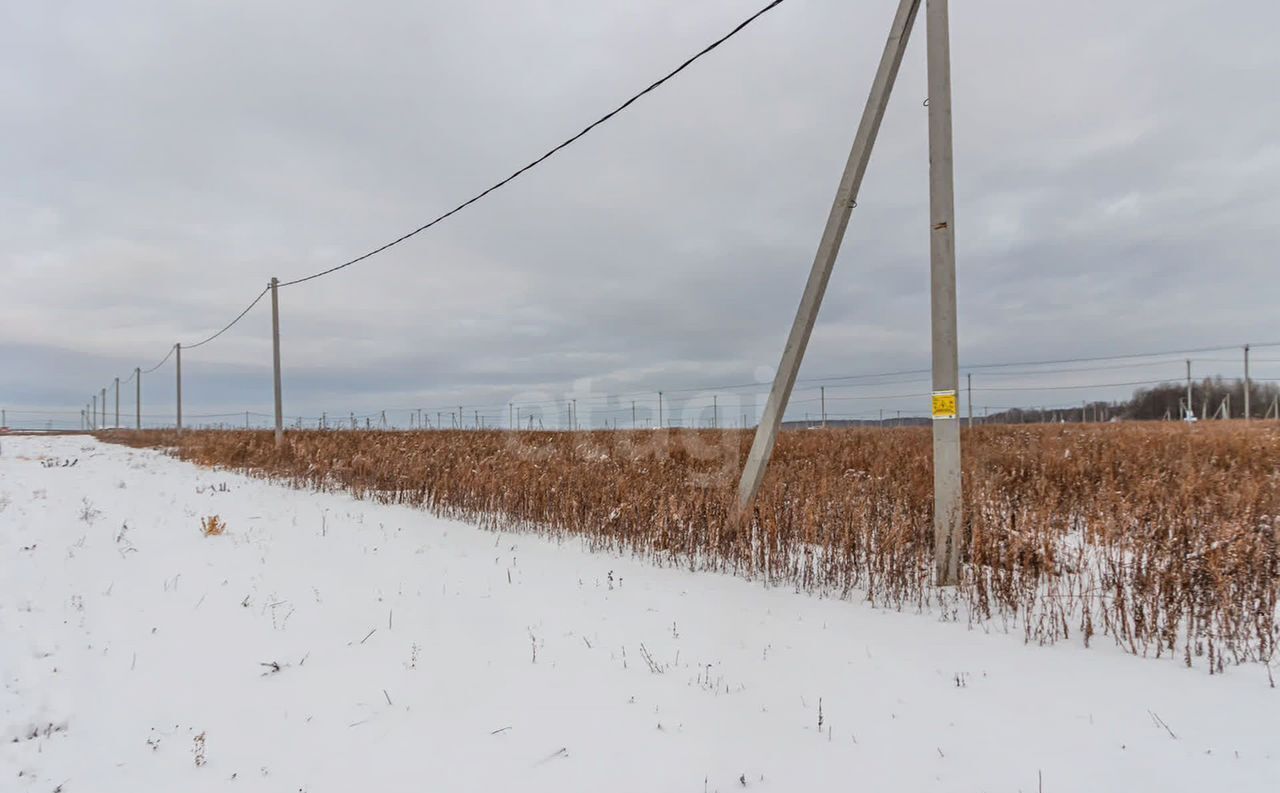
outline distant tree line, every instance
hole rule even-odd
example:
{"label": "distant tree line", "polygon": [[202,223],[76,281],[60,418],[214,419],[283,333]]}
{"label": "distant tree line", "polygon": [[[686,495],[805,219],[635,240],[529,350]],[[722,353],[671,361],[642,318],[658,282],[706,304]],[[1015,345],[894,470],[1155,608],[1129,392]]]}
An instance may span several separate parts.
{"label": "distant tree line", "polygon": [[[1064,409],[1016,408],[989,415],[984,421],[992,423],[1111,421],[1178,420],[1183,418],[1187,391],[1185,382],[1173,381],[1137,389],[1129,400],[1116,402],[1095,401],[1082,403],[1080,407]],[[1228,379],[1214,377],[1192,382],[1192,413],[1198,418],[1244,418],[1244,382],[1242,378]],[[1274,419],[1280,399],[1280,384],[1250,381],[1250,418],[1264,418],[1269,412]]]}

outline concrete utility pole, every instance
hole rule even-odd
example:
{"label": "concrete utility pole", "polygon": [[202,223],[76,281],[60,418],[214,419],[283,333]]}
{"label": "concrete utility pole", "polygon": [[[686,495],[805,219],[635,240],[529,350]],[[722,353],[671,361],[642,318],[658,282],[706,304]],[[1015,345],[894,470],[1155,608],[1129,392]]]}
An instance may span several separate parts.
{"label": "concrete utility pole", "polygon": [[713,414],[712,425],[713,429],[718,429],[718,396],[713,395]]}
{"label": "concrete utility pole", "polygon": [[777,370],[738,488],[737,503],[740,514],[748,509],[762,482],[793,387],[852,212],[907,44],[921,0],[900,0],[854,140]]}
{"label": "concrete utility pole", "polygon": [[1250,396],[1251,385],[1249,367],[1249,352],[1250,348],[1248,344],[1243,347],[1244,355],[1244,418],[1247,423],[1250,419]]}
{"label": "concrete utility pole", "polygon": [[142,426],[141,417],[141,376],[140,367],[135,367],[135,400],[136,422],[136,429],[141,430]]}
{"label": "concrete utility pole", "polygon": [[182,388],[181,365],[181,343],[175,344],[176,362],[176,430],[179,435],[182,431]]}
{"label": "concrete utility pole", "polygon": [[107,394],[107,390],[105,387],[101,389],[101,423],[103,428],[106,429],[106,414]]}
{"label": "concrete utility pole", "polygon": [[632,425],[632,429],[635,430],[636,428],[636,404],[634,400],[632,400],[631,405]]}
{"label": "concrete utility pole", "polygon": [[119,429],[120,425],[120,381],[119,377],[114,378],[115,416],[114,428]]}
{"label": "concrete utility pole", "polygon": [[98,429],[98,407],[97,396],[95,393],[92,397],[93,413],[93,419],[90,427],[95,430]]}
{"label": "concrete utility pole", "polygon": [[663,427],[663,391],[658,391],[658,428]]}
{"label": "concrete utility pole", "polygon": [[971,430],[973,426],[973,409],[972,386],[972,373],[967,373],[967,391],[968,413],[968,426]]}
{"label": "concrete utility pole", "polygon": [[821,426],[825,429],[827,425],[827,415],[825,401],[825,386],[820,386],[821,423]]}
{"label": "concrete utility pole", "polygon": [[1191,418],[1194,414],[1192,396],[1191,363],[1191,359],[1186,359],[1186,387],[1187,391],[1186,398],[1186,410],[1184,418]]}
{"label": "concrete utility pole", "polygon": [[274,432],[274,441],[277,448],[283,446],[283,437],[284,425],[282,401],[282,389],[279,318],[278,288],[279,284],[278,278],[272,276],[270,283],[272,314],[273,372],[274,410],[275,427]]}
{"label": "concrete utility pole", "polygon": [[955,402],[958,389],[958,360],[954,223],[952,115],[948,0],[926,0],[931,226],[931,314],[932,322],[934,513],[936,575],[939,586],[958,583],[962,538],[961,455],[959,427]]}

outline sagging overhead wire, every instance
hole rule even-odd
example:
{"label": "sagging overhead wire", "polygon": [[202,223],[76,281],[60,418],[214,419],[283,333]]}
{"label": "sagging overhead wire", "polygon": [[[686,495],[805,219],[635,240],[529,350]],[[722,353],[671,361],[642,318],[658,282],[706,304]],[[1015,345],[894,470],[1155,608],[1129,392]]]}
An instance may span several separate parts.
{"label": "sagging overhead wire", "polygon": [[[253,299],[246,308],[239,313],[235,318],[213,334],[195,343],[181,345],[183,349],[193,349],[204,345],[214,340],[232,328],[252,310],[270,290],[269,285]],[[178,345],[172,345],[166,355],[155,365],[145,370],[141,370],[139,374],[149,374],[159,369],[172,357]],[[131,381],[135,375],[131,374],[122,384]]]}
{"label": "sagging overhead wire", "polygon": [[325,276],[366,260],[395,246],[434,226],[506,185],[580,139],[597,127],[607,122],[647,94],[655,90],[744,29],[766,13],[782,4],[786,0],[773,0],[727,33],[706,46],[665,75],[633,95],[617,106],[532,161],[487,188],[433,219],[410,231],[353,259],[313,274],[280,283],[282,287],[292,286]]}
{"label": "sagging overhead wire", "polygon": [[155,365],[148,369],[141,371],[141,374],[148,374],[157,370],[166,363],[168,359],[172,356],[176,348],[176,345],[170,347],[168,353]]}
{"label": "sagging overhead wire", "polygon": [[214,340],[230,329],[249,313],[266,294],[270,290],[270,286],[267,286],[253,299],[247,307],[230,322],[218,331],[198,342],[191,344],[185,344],[181,345],[183,349],[193,349],[204,345]]}

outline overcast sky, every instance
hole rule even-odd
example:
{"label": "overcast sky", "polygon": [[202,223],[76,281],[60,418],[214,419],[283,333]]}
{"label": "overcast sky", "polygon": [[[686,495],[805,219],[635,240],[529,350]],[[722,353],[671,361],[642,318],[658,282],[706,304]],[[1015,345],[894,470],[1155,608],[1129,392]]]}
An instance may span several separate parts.
{"label": "overcast sky", "polygon": [[[763,0],[257,2],[48,0],[0,7],[0,402],[9,407],[77,411],[94,391],[225,325],[275,275],[286,281],[342,262],[419,225],[538,155],[746,18]],[[722,386],[772,377],[896,4],[895,0],[789,0],[670,83],[531,173],[414,240],[338,274],[280,291],[287,414],[482,405],[506,420],[506,403],[704,388],[740,413]],[[1272,2],[967,1],[952,3],[960,363],[1053,359],[1279,340],[1280,111],[1276,104],[1280,7]],[[815,378],[929,366],[927,141],[922,14],[906,59],[801,376]],[[270,312],[265,300],[227,335],[183,357],[187,413],[270,409]],[[928,385],[899,377],[881,386],[829,390],[830,412],[926,410]],[[1036,377],[975,377],[975,387],[1111,383],[1181,376],[1176,355],[1162,365]],[[1067,404],[1129,392],[1117,389],[980,393],[977,405]],[[172,413],[173,362],[144,379],[144,413]],[[1196,368],[1237,374],[1236,353],[1226,352]],[[1280,348],[1259,355],[1259,375],[1280,377]],[[818,408],[797,401],[791,416]]]}

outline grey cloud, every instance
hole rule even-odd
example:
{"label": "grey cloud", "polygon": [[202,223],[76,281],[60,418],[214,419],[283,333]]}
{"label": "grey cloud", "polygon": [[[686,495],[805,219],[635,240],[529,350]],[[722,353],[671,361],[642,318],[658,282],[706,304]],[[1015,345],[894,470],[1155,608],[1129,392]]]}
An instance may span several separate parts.
{"label": "grey cloud", "polygon": [[[200,339],[236,314],[273,274],[286,279],[325,268],[406,231],[523,163],[743,18],[753,3],[387,3],[374,10],[334,2],[240,5],[135,1],[105,4],[14,4],[0,20],[0,112],[7,138],[0,156],[0,280],[8,298],[0,324],[0,398],[9,404],[74,410],[110,377],[153,364],[174,341]],[[287,412],[302,414],[449,404],[503,404],[521,392],[569,393],[582,377],[608,392],[654,391],[747,382],[776,363],[863,101],[894,3],[792,0],[627,113],[500,192],[419,237],[343,273],[282,291]],[[985,0],[953,7],[961,362],[1038,359],[1275,339],[1273,275],[1280,158],[1271,85],[1280,62],[1270,37],[1280,9],[1248,1],[1228,15],[1203,2],[1016,4]],[[805,378],[928,366],[927,165],[921,25],[911,46],[805,366]],[[269,326],[264,304],[224,338],[183,358],[192,413],[264,408],[269,404]],[[880,399],[864,409],[919,410],[918,399]],[[1028,403],[1076,401],[1079,392],[1025,393]],[[143,400],[158,407],[171,397],[157,378]],[[846,390],[845,395],[908,393],[897,388]],[[1082,396],[1121,397],[1124,387]]]}

